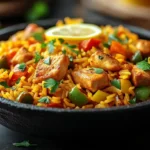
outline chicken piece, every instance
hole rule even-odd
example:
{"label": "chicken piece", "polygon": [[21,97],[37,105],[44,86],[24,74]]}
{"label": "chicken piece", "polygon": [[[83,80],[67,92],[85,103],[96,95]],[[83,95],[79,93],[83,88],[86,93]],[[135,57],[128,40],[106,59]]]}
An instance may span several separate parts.
{"label": "chicken piece", "polygon": [[130,71],[131,71],[134,65],[131,63],[126,62],[126,63],[121,66],[121,69],[126,70],[126,69]]}
{"label": "chicken piece", "polygon": [[133,68],[131,74],[132,72],[132,80],[135,86],[150,86],[150,71],[144,71],[136,67]]}
{"label": "chicken piece", "polygon": [[104,53],[100,51],[96,51],[95,53],[91,55],[90,60],[90,62],[91,66],[101,68],[107,71],[117,71],[121,69],[121,65],[120,65],[119,61],[112,57],[107,54]]}
{"label": "chicken piece", "polygon": [[104,72],[100,74],[95,73],[94,70],[86,68],[78,71],[73,71],[72,74],[73,79],[76,84],[78,84],[79,83],[81,87],[85,88],[93,92],[97,91],[98,89],[102,89],[108,86],[109,86],[109,81],[108,76],[106,72]]}
{"label": "chicken piece", "polygon": [[146,57],[150,56],[150,41],[146,40],[138,40],[138,42],[136,44],[136,48],[141,51],[142,55]]}
{"label": "chicken piece", "polygon": [[50,58],[50,65],[44,63],[44,60],[40,60],[37,65],[35,73],[35,76],[34,83],[38,83],[46,79],[51,78],[55,79],[55,80],[59,81],[64,78],[67,72],[69,64],[69,60],[68,56],[64,55],[55,55]]}
{"label": "chicken piece", "polygon": [[29,52],[28,51],[26,48],[20,48],[18,52],[16,54],[12,59],[10,62],[14,65],[16,64],[23,63],[24,61],[24,63],[32,59],[33,57],[33,55]]}
{"label": "chicken piece", "polygon": [[24,33],[24,39],[28,39],[30,37],[35,33],[40,33],[44,32],[44,30],[41,26],[40,28],[37,24],[30,24],[25,28]]}
{"label": "chicken piece", "polygon": [[10,40],[15,41],[22,40],[26,40],[30,37],[35,33],[44,33],[44,29],[43,28],[38,26],[39,25],[33,24],[29,24],[24,30],[20,31],[19,31],[13,35],[11,36]]}

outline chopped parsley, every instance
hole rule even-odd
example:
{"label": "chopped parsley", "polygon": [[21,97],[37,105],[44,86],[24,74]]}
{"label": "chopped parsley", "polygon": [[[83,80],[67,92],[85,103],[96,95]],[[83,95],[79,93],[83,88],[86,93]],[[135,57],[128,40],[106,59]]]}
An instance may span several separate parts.
{"label": "chopped parsley", "polygon": [[121,85],[120,80],[116,79],[113,79],[111,82],[111,84],[115,87],[119,89],[121,89]]}
{"label": "chopped parsley", "polygon": [[132,104],[136,104],[136,98],[134,97],[133,99],[129,100],[129,103]]}
{"label": "chopped parsley", "polygon": [[66,50],[65,49],[61,51],[63,52],[61,53],[66,54]]}
{"label": "chopped parsley", "polygon": [[50,57],[49,57],[45,59],[44,58],[44,63],[48,65],[50,65]]}
{"label": "chopped parsley", "polygon": [[0,81],[0,85],[5,87],[6,88],[10,88],[10,87],[7,83],[6,81],[2,81],[1,83]]}
{"label": "chopped parsley", "polygon": [[37,144],[30,144],[29,141],[22,141],[24,142],[17,143],[13,143],[13,146],[20,147],[26,147],[37,146]]}
{"label": "chopped parsley", "polygon": [[111,47],[110,46],[110,44],[108,43],[103,43],[103,46],[107,48]]}
{"label": "chopped parsley", "polygon": [[118,31],[119,30],[115,29],[114,33],[109,35],[108,40],[108,42],[104,43],[103,46],[107,48],[109,48],[112,42],[112,41],[116,41],[122,44],[127,44],[129,40],[130,39],[126,36],[127,37],[123,40],[118,37]]}
{"label": "chopped parsley", "polygon": [[73,61],[73,57],[71,56],[70,55],[69,59],[72,63]]}
{"label": "chopped parsley", "polygon": [[124,40],[122,40],[122,44],[127,44],[129,40],[130,39],[126,36]]}
{"label": "chopped parsley", "polygon": [[54,46],[56,45],[54,45],[56,41],[56,39],[55,39],[53,40],[52,40],[47,44],[49,53],[53,53],[54,49]]}
{"label": "chopped parsley", "polygon": [[95,72],[95,73],[100,74],[104,72],[104,70],[100,68],[93,68]]}
{"label": "chopped parsley", "polygon": [[77,56],[80,52],[76,50],[71,49],[72,52],[76,53]]}
{"label": "chopped parsley", "polygon": [[21,79],[22,78],[18,78],[16,82],[16,84],[19,84]]}
{"label": "chopped parsley", "polygon": [[142,61],[137,63],[137,65],[136,63],[137,68],[141,69],[145,71],[149,71],[150,69],[150,65],[147,61],[146,59]]}
{"label": "chopped parsley", "polygon": [[119,37],[118,38],[116,34],[110,34],[109,37],[109,41],[116,41],[120,43],[122,43],[122,41]]}
{"label": "chopped parsley", "polygon": [[64,45],[71,49],[77,48],[77,46],[75,45],[71,45],[67,43]]}
{"label": "chopped parsley", "polygon": [[77,46],[75,45],[71,45],[67,43],[65,44],[63,44],[71,50],[71,51],[77,55],[81,52],[78,51],[73,49],[77,48]]}
{"label": "chopped parsley", "polygon": [[41,48],[46,48],[47,47],[47,43],[41,43]]}
{"label": "chopped parsley", "polygon": [[48,97],[46,96],[44,97],[42,97],[42,98],[38,100],[38,102],[43,103],[48,103],[46,104],[50,103],[50,101]]}
{"label": "chopped parsley", "polygon": [[61,44],[63,44],[64,43],[64,39],[60,38],[58,39]]}
{"label": "chopped parsley", "polygon": [[39,60],[43,58],[40,54],[39,52],[35,52],[35,58],[34,56],[35,62],[35,63],[39,62]]}
{"label": "chopped parsley", "polygon": [[50,88],[51,93],[54,93],[57,89],[59,86],[60,82],[57,81],[51,78],[46,80],[45,79],[44,86],[46,88]]}
{"label": "chopped parsley", "polygon": [[103,56],[99,56],[97,57],[101,60],[103,60],[104,57]]}
{"label": "chopped parsley", "polygon": [[18,69],[21,71],[24,71],[26,68],[26,64],[24,63],[22,63],[18,65]]}
{"label": "chopped parsley", "polygon": [[42,43],[43,41],[44,43],[44,39],[43,32],[37,33],[39,32],[35,33],[34,32],[33,36],[35,39],[36,40]]}

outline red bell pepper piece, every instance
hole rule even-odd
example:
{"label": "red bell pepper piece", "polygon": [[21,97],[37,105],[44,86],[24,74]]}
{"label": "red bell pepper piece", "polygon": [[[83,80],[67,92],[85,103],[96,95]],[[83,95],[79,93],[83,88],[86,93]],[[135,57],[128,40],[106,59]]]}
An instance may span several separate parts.
{"label": "red bell pepper piece", "polygon": [[23,76],[26,76],[27,75],[27,71],[22,72],[20,71],[16,71],[18,72],[14,72],[14,73],[9,81],[9,85],[12,86],[14,84],[15,84],[16,81]]}
{"label": "red bell pepper piece", "polygon": [[110,54],[121,54],[125,56],[127,55],[126,51],[122,45],[118,42],[114,41],[113,40],[110,48]]}
{"label": "red bell pepper piece", "polygon": [[85,50],[83,51],[88,51],[89,50],[93,47],[97,47],[100,43],[101,41],[99,39],[95,39],[93,38],[91,39],[85,40],[80,43],[79,44],[79,48]]}
{"label": "red bell pepper piece", "polygon": [[49,103],[51,104],[47,104],[47,108],[48,107],[61,108],[63,108],[62,104],[54,103]]}

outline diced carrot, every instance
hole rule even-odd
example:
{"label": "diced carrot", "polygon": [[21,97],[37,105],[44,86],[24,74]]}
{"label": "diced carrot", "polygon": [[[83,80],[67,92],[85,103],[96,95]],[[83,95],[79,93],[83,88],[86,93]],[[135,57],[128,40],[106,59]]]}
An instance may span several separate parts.
{"label": "diced carrot", "polygon": [[124,55],[126,58],[126,54],[127,54],[125,49],[119,42],[113,41],[112,42],[110,49],[110,54],[118,54],[116,53]]}

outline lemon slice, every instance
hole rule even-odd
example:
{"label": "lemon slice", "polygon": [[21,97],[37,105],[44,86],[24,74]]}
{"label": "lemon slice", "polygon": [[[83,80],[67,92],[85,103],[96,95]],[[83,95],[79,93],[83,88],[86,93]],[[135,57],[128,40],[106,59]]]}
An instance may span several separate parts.
{"label": "lemon slice", "polygon": [[91,38],[96,37],[98,37],[101,33],[101,28],[99,26],[92,24],[88,24],[82,23],[84,24],[71,24],[58,27],[54,27],[50,28],[45,32],[45,36],[50,39],[53,38],[62,38],[66,40],[82,40]]}

